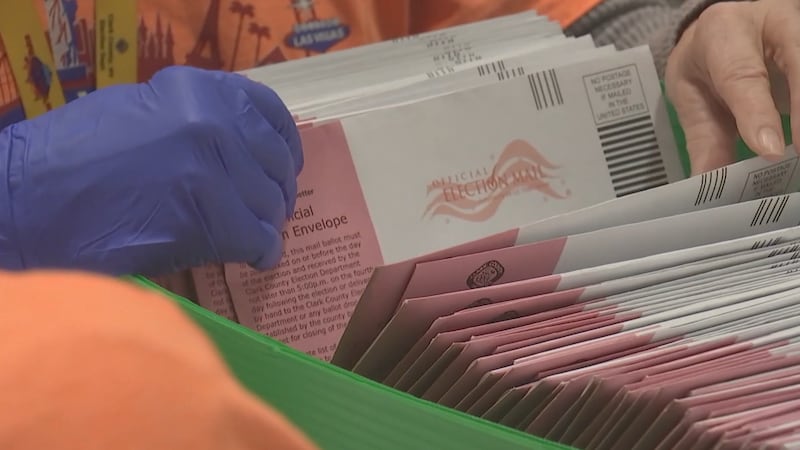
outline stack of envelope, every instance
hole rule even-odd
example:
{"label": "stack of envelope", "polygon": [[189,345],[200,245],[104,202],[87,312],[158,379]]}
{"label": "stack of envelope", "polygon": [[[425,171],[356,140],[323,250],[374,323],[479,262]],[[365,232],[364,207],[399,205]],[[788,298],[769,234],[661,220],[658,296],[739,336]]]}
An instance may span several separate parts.
{"label": "stack of envelope", "polygon": [[783,161],[748,160],[696,177],[551,218],[472,243],[479,251],[452,249],[448,256],[428,255],[377,269],[338,347],[332,363],[416,396],[561,443],[587,449],[792,448],[800,442],[800,340],[800,204],[798,158],[791,147]]}
{"label": "stack of envelope", "polygon": [[623,50],[595,46],[591,37],[566,37],[555,23],[529,12],[250,70],[242,74],[273,88],[285,101],[300,127],[305,156],[296,209],[283,231],[285,251],[279,266],[268,272],[256,272],[243,263],[194,268],[192,284],[199,305],[328,362],[375,268],[466,243],[519,226],[682,180],[684,176],[652,56],[646,47]]}

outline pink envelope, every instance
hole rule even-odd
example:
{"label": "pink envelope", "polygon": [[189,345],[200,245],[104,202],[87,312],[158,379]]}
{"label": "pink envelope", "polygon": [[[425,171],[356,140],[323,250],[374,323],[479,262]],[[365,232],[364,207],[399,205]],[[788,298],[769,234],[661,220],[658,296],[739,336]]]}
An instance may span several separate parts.
{"label": "pink envelope", "polygon": [[491,286],[553,274],[566,242],[566,237],[551,240],[521,245],[427,262],[418,262],[402,297],[402,299],[435,295],[444,293]]}
{"label": "pink envelope", "polygon": [[332,364],[351,370],[374,341],[384,327],[388,323],[397,307],[407,284],[413,273],[416,263],[476,253],[489,250],[514,246],[518,235],[518,228],[477,240],[405,261],[376,268],[350,318],[350,322],[359,325],[348,327],[340,339],[337,349],[331,361]]}

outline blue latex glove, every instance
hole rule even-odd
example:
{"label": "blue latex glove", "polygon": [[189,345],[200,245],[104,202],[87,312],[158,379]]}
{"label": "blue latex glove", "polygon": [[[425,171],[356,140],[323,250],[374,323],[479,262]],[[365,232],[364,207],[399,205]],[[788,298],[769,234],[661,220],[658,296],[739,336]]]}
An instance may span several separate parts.
{"label": "blue latex glove", "polygon": [[296,177],[304,163],[299,135],[291,115],[275,92],[240,75],[182,67],[171,67],[160,71],[147,83],[117,86],[99,90],[42,116],[10,126],[0,133],[0,269],[71,268],[114,274],[161,274],[214,262],[246,262],[261,270],[277,264],[282,253],[281,228],[295,207]]}

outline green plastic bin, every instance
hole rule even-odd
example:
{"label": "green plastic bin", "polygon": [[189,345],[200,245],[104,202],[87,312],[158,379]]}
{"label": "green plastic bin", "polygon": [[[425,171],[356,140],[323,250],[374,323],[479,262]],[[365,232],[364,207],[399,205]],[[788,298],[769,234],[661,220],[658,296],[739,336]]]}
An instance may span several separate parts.
{"label": "green plastic bin", "polygon": [[247,388],[282,412],[323,449],[363,450],[544,450],[569,448],[408,395],[308,356],[283,344],[221,317],[187,300],[166,291],[142,277],[135,277],[135,282],[162,292],[177,302],[213,339],[236,375]]}

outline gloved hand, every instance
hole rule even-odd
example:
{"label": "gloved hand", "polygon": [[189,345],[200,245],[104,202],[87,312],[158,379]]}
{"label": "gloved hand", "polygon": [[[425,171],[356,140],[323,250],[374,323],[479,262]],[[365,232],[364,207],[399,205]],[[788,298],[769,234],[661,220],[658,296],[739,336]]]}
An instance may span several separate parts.
{"label": "gloved hand", "polygon": [[281,228],[295,207],[296,177],[304,164],[300,139],[291,114],[273,91],[240,75],[182,67],[171,67],[156,73],[149,82],[105,88],[32,120],[20,122],[0,132],[0,269],[69,268],[113,274],[163,274],[212,262],[246,262],[261,270],[276,265],[282,254]]}

